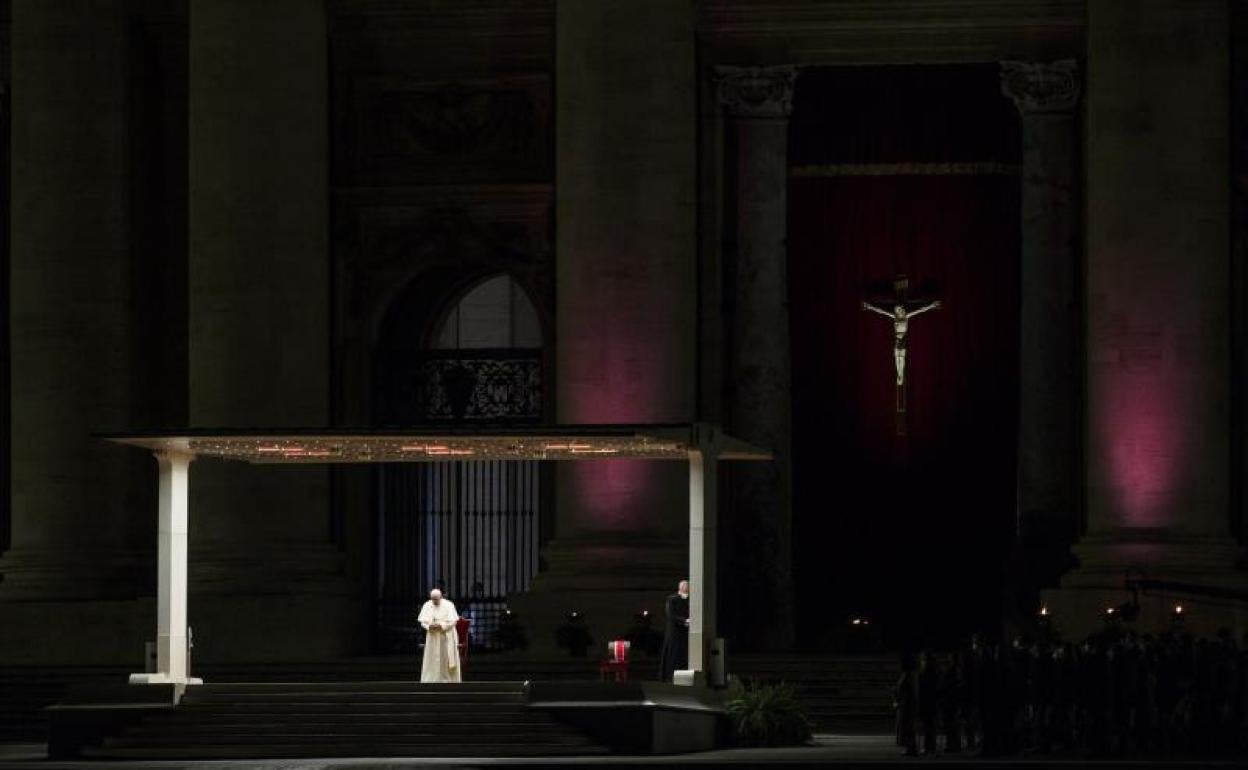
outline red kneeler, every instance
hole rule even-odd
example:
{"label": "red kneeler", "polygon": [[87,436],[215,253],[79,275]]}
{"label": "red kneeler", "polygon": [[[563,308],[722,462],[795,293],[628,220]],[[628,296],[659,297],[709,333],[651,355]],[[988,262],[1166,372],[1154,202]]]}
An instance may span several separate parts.
{"label": "red kneeler", "polygon": [[461,666],[468,656],[471,620],[467,618],[461,617],[456,622],[456,626],[458,642],[458,649],[461,662]]}
{"label": "red kneeler", "polygon": [[623,640],[618,640],[607,643],[608,653],[607,659],[601,661],[599,666],[600,680],[605,681],[610,677],[616,682],[624,682],[628,680],[629,665],[628,660],[628,654],[631,642]]}

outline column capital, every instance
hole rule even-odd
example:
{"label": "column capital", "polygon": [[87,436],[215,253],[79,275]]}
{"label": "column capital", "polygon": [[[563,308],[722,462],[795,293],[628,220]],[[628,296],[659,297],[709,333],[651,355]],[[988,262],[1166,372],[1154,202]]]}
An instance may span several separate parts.
{"label": "column capital", "polygon": [[787,119],[791,111],[795,79],[798,71],[796,65],[778,66],[719,66],[714,68],[714,77],[717,99],[735,118]]}
{"label": "column capital", "polygon": [[1051,62],[1001,61],[1000,81],[1002,93],[1011,99],[1022,116],[1044,113],[1063,113],[1073,111],[1080,96],[1080,87],[1078,66],[1074,58]]}

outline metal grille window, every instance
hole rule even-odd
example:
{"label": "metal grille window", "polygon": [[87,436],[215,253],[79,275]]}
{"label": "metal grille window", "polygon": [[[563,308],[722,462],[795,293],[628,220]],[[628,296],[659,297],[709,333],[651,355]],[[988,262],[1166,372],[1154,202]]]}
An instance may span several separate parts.
{"label": "metal grille window", "polygon": [[526,590],[537,569],[539,526],[539,467],[537,462],[468,462],[383,466],[380,475],[382,549],[378,559],[383,647],[396,651],[410,648],[417,631],[414,615],[431,587],[440,586],[464,616],[472,618],[474,647],[491,647],[499,610],[510,593]]}

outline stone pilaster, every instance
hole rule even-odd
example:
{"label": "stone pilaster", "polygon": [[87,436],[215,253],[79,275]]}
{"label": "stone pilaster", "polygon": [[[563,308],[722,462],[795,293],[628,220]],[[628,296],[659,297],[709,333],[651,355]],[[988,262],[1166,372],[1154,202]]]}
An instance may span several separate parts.
{"label": "stone pilaster", "polygon": [[770,616],[762,621],[769,629],[752,642],[782,649],[792,645],[793,624],[792,603],[790,365],[786,262],[787,139],[796,67],[721,67],[716,70],[716,95],[730,117],[737,141],[735,209],[737,231],[729,361],[729,430],[733,435],[774,452],[773,463],[735,467],[725,473],[731,480],[735,546],[732,551],[741,568],[734,571],[748,578],[739,582],[733,601],[745,606],[770,608]]}
{"label": "stone pilaster", "polygon": [[[1220,2],[1098,0],[1088,5],[1086,107],[1086,445],[1086,532],[1074,551],[1081,565],[1063,577],[1062,589],[1049,596],[1059,623],[1073,630],[1096,627],[1105,604],[1124,600],[1123,580],[1136,576],[1214,586],[1243,586],[1245,575],[1232,569],[1239,552],[1230,536],[1229,251],[1229,113],[1228,4]],[[1207,632],[1236,620],[1225,606],[1184,601],[1188,627]],[[1170,599],[1155,593],[1145,598],[1141,625],[1155,628],[1166,623]]]}
{"label": "stone pilaster", "polygon": [[[325,5],[321,0],[192,0],[190,9],[189,142],[190,171],[189,342],[189,408],[191,424],[208,427],[293,427],[329,424],[328,86]],[[329,483],[326,469],[255,467],[201,462],[192,471],[190,517],[191,621],[204,658],[293,659],[345,653],[361,620],[329,597],[342,594],[339,555],[329,540]]]}
{"label": "stone pilaster", "polygon": [[1075,60],[1046,63],[1008,61],[1001,64],[1001,91],[1016,104],[1022,123],[1021,260],[1019,433],[1017,517],[1020,541],[1030,550],[1039,550],[1040,569],[1055,578],[1065,551],[1078,533],[1081,508],[1078,361],[1078,323],[1075,272],[1077,262],[1075,173],[1077,162],[1075,118],[1081,84]]}
{"label": "stone pilaster", "polygon": [[[569,423],[688,422],[695,417],[696,263],[696,87],[694,10],[691,0],[603,0],[594,3],[559,1],[556,12],[557,104],[556,264],[556,419]],[[567,463],[557,468],[555,537],[543,554],[549,570],[538,576],[531,593],[512,602],[526,613],[584,610],[598,637],[628,628],[632,614],[646,606],[656,612],[688,568],[688,474],[682,464],[628,461]],[[540,621],[532,621],[542,637],[550,636]]]}

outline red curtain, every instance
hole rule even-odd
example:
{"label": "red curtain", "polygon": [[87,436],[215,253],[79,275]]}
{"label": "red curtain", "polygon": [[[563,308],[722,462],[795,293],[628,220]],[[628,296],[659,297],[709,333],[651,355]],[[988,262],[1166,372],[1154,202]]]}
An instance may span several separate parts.
{"label": "red curtain", "polygon": [[[788,233],[793,372],[795,554],[801,638],[816,646],[858,614],[877,621],[893,644],[951,642],[1001,611],[1003,570],[1014,528],[1019,276],[1018,120],[999,91],[995,66],[938,66],[807,70],[798,81],[791,131]],[[906,435],[897,435],[891,321],[861,308],[863,299],[888,300],[897,274],[907,275],[912,299],[940,298],[943,307],[912,320],[908,343]]]}

